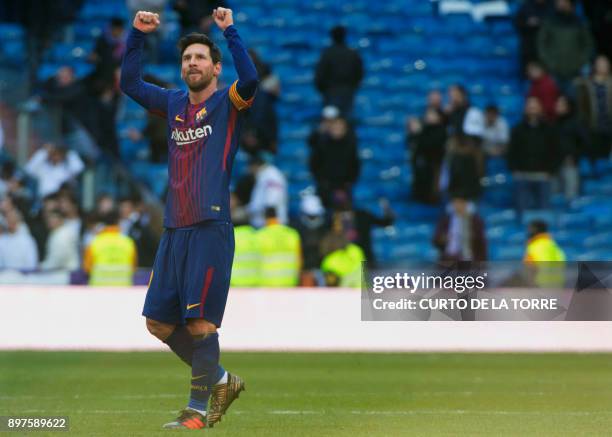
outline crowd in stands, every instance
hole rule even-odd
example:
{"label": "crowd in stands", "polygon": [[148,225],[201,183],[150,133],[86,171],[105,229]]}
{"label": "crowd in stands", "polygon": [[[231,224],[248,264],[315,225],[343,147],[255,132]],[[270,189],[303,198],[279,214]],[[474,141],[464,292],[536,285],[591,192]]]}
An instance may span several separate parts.
{"label": "crowd in stands", "polygon": [[[570,0],[524,0],[513,20],[521,40],[520,55],[526,87],[523,119],[513,124],[513,114],[504,114],[494,100],[482,108],[472,103],[469,90],[460,83],[416,97],[427,101],[422,115],[409,117],[406,122],[406,140],[412,172],[411,201],[446,208],[430,238],[443,260],[484,260],[488,259],[484,220],[477,214],[488,164],[501,161],[513,174],[516,209],[520,217],[523,211],[548,207],[552,191],[561,192],[570,200],[580,194],[579,160],[609,158],[612,144],[611,8],[602,1],[582,2],[588,21],[576,14],[576,3]],[[282,77],[254,50],[250,50],[260,78],[258,93],[240,139],[241,149],[248,154],[248,168],[237,176],[232,199],[236,236],[235,285],[353,284],[362,259],[377,266],[371,238],[372,228],[389,226],[397,219],[392,206],[383,198],[377,214],[354,206],[352,193],[361,173],[357,130],[360,120],[353,105],[367,68],[359,52],[347,45],[347,28],[335,25],[330,32],[331,45],[323,50],[313,72],[313,87],[320,93],[322,104],[307,140],[309,148],[308,169],[315,185],[301,195],[299,212],[291,216],[287,175],[274,165],[275,156],[284,145],[279,143],[280,124],[276,105],[282,94]],[[99,235],[135,250],[121,262],[133,266],[151,267],[158,234],[139,195],[119,199],[101,194],[93,211],[80,211],[75,182],[83,171],[103,154],[121,160],[120,138],[123,134],[135,142],[147,139],[150,162],[165,163],[167,159],[166,121],[148,114],[144,128],[119,132],[115,123],[124,98],[117,87],[118,70],[125,50],[126,20],[112,18],[86,57],[92,68],[88,74],[78,77],[72,67],[64,66],[44,82],[33,80],[33,97],[58,115],[63,140],[46,141],[21,170],[8,161],[3,164],[0,186],[1,207],[0,267],[23,270],[60,269],[95,271],[95,248],[109,243],[95,243]],[[211,32],[210,10],[226,2],[185,0],[128,0],[125,5],[132,12],[140,9],[163,12],[171,7],[178,15],[182,32]],[[66,0],[62,3],[70,13],[62,14],[54,6],[48,20],[23,21],[31,41],[32,63],[36,69],[42,54],[54,40],[66,38],[83,0]],[[154,36],[147,38],[145,62],[154,64],[159,61],[161,39]],[[27,6],[4,9],[4,15],[24,17]],[[176,86],[150,74],[145,80],[163,86]]]}

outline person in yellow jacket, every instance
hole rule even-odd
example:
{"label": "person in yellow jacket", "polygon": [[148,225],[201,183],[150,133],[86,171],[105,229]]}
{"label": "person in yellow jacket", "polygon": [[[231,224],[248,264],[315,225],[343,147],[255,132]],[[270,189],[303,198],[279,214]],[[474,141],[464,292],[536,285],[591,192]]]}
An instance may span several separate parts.
{"label": "person in yellow jacket", "polygon": [[528,224],[528,239],[524,260],[530,271],[530,276],[534,285],[547,288],[556,287],[563,287],[565,280],[565,265],[566,257],[564,252],[557,244],[548,232],[548,225],[544,222],[539,220],[535,220]]}
{"label": "person in yellow jacket", "polygon": [[248,216],[244,207],[232,206],[231,214],[234,227],[235,247],[230,285],[233,287],[255,287],[259,285],[260,257],[256,235],[256,229],[249,224]]}
{"label": "person in yellow jacket", "polygon": [[325,276],[327,285],[344,287],[357,288],[361,286],[361,278],[362,264],[365,259],[364,251],[357,245],[353,243],[347,242],[343,246],[326,255],[323,260],[321,266],[321,270]]}
{"label": "person in yellow jacket", "polygon": [[83,265],[84,269],[89,275],[89,285],[98,286],[129,286],[133,284],[133,276],[137,263],[137,255],[135,243],[131,238],[121,234],[119,226],[119,216],[117,211],[113,210],[105,215],[103,219],[105,226],[94,238],[85,251]]}
{"label": "person in yellow jacket", "polygon": [[299,233],[294,229],[280,223],[277,217],[275,208],[269,207],[265,209],[266,225],[256,232],[256,239],[260,260],[259,279],[258,284],[262,287],[293,287],[298,285],[302,262],[301,251],[301,244]]}

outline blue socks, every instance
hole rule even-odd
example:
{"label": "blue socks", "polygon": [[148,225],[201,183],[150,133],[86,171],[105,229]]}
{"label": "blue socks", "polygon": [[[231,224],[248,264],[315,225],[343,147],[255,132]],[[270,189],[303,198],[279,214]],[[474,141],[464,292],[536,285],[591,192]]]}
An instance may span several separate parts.
{"label": "blue socks", "polygon": [[193,357],[194,347],[194,342],[193,338],[185,326],[181,325],[178,325],[169,337],[164,341],[176,355],[188,365],[191,366]]}
{"label": "blue socks", "polygon": [[220,350],[219,346],[218,333],[207,334],[204,338],[192,339],[193,351],[192,364],[191,395],[188,407],[197,410],[202,411],[206,410],[212,387],[220,378],[223,375],[224,371],[219,365]]}

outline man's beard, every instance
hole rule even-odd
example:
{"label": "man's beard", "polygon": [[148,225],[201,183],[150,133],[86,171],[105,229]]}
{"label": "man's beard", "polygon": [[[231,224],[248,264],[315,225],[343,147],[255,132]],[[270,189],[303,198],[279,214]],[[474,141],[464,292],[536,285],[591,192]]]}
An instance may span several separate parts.
{"label": "man's beard", "polygon": [[203,90],[209,86],[212,80],[212,76],[210,77],[205,77],[202,73],[202,79],[198,81],[190,83],[189,78],[189,74],[187,77],[185,81],[190,91],[195,92],[199,92]]}

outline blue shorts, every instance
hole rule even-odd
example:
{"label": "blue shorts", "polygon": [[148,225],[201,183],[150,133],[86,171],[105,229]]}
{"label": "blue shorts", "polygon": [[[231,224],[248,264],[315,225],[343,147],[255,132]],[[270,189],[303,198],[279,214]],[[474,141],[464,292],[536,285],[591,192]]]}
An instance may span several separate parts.
{"label": "blue shorts", "polygon": [[162,236],[156,256],[142,314],[146,317],[160,322],[179,325],[185,324],[187,318],[197,318],[204,319],[220,327],[224,314],[229,288],[234,250],[234,231],[231,223],[218,221],[208,221],[186,228],[166,229]]}

